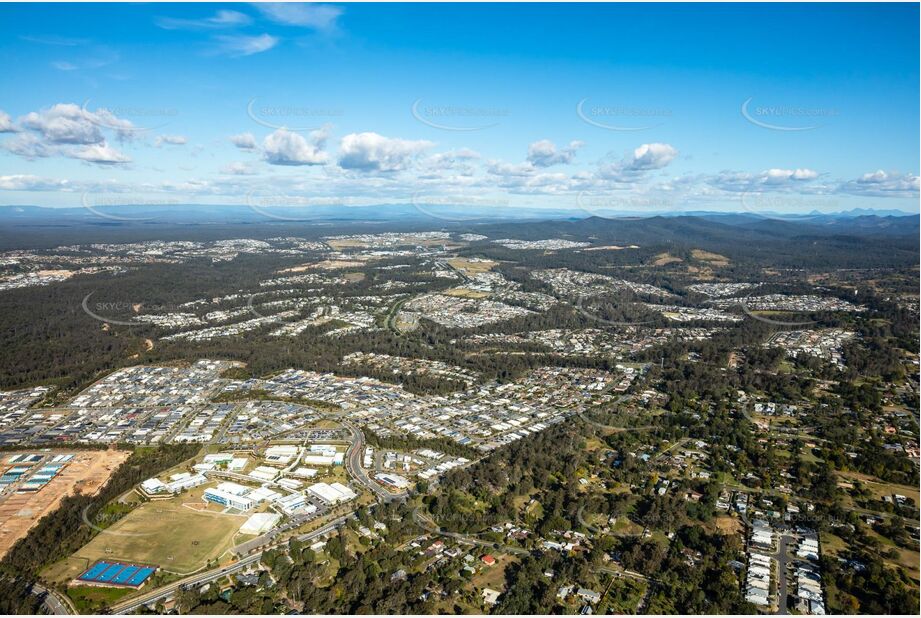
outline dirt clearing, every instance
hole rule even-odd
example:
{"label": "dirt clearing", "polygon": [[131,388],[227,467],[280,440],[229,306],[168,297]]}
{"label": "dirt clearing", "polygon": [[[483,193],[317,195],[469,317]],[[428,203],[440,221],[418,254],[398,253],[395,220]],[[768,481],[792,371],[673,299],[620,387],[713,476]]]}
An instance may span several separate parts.
{"label": "dirt clearing", "polygon": [[[50,452],[40,451],[23,451],[45,455],[43,461],[35,464],[23,478],[27,478],[32,472],[51,460],[54,455],[72,453],[75,457],[48,484],[38,491],[17,493],[16,489],[22,482],[14,484],[0,498],[0,559],[4,556],[15,543],[26,535],[29,529],[43,517],[56,509],[63,498],[78,492],[89,495],[96,494],[107,481],[116,468],[128,458],[129,452],[112,450],[90,451],[77,451],[55,450]],[[4,462],[13,453],[4,453]]]}

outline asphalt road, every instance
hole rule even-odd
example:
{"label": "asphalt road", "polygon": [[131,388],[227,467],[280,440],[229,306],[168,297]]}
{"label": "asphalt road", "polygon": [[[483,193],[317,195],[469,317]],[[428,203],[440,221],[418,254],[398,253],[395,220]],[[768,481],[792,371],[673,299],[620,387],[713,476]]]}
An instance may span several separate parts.
{"label": "asphalt road", "polygon": [[787,606],[787,563],[788,559],[787,548],[788,541],[790,537],[782,534],[778,544],[778,563],[779,567],[778,584],[778,614],[785,615],[788,613]]}
{"label": "asphalt road", "polygon": [[62,599],[56,591],[48,589],[37,583],[33,585],[33,593],[40,596],[44,595],[43,601],[44,605],[49,612],[54,615],[68,615],[76,613],[69,604]]}
{"label": "asphalt road", "polygon": [[513,554],[524,555],[530,554],[529,550],[497,543],[476,538],[470,535],[454,532],[444,531],[434,522],[420,512],[418,508],[413,511],[413,518],[416,524],[431,533],[440,536],[453,539],[458,541],[464,543]]}
{"label": "asphalt road", "polygon": [[389,502],[405,499],[408,494],[404,492],[397,495],[386,490],[375,481],[369,477],[361,465],[365,449],[364,436],[360,429],[345,421],[340,422],[352,433],[352,440],[344,459],[346,470],[351,477],[355,479],[375,495],[377,499],[383,502]]}

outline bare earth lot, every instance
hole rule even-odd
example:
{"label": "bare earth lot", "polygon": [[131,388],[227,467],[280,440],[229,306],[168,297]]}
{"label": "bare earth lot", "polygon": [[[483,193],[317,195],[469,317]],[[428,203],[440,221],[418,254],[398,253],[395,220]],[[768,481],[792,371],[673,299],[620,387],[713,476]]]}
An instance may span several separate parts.
{"label": "bare earth lot", "polygon": [[[100,451],[76,451],[75,456],[57,476],[39,491],[27,493],[8,493],[0,499],[0,559],[6,554],[16,541],[25,536],[30,528],[44,516],[56,509],[63,498],[78,492],[90,495],[96,494],[107,481],[116,468],[128,458],[129,453],[125,451],[104,450]],[[49,453],[42,451],[23,451],[48,455],[74,452],[65,450],[59,451],[55,450]],[[3,453],[3,462],[8,457],[16,453]]]}

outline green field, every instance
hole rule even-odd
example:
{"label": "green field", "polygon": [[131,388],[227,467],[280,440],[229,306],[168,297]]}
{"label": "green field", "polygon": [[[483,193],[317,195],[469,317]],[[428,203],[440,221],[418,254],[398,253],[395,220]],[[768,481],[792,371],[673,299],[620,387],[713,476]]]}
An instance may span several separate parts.
{"label": "green field", "polygon": [[128,588],[86,586],[73,586],[68,589],[67,593],[80,613],[96,613],[101,606],[110,606],[114,604],[123,597],[135,590]]}
{"label": "green field", "polygon": [[195,571],[204,566],[208,561],[220,557],[233,543],[233,538],[246,517],[224,515],[214,510],[198,511],[183,506],[182,502],[197,503],[187,494],[172,500],[146,503],[95,537],[72,556],[49,567],[43,574],[51,580],[63,583],[75,578],[90,565],[101,559],[155,565],[167,571],[181,574]]}

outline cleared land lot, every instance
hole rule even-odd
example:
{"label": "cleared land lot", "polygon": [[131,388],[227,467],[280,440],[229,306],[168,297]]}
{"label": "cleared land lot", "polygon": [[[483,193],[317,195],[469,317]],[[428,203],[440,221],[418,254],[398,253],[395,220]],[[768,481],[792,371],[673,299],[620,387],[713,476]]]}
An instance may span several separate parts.
{"label": "cleared land lot", "polygon": [[[107,450],[95,451],[70,451],[57,449],[52,451],[24,451],[22,452],[46,455],[43,463],[49,461],[54,455],[72,452],[75,456],[58,475],[39,491],[26,493],[14,493],[16,489],[0,498],[0,557],[4,556],[15,543],[26,535],[29,529],[43,517],[57,508],[63,498],[78,492],[88,495],[96,494],[106,482],[117,467],[129,457],[128,451]],[[4,453],[3,462],[8,457],[17,453]],[[35,469],[42,465],[38,464]]]}
{"label": "cleared land lot", "polygon": [[64,583],[76,577],[90,565],[101,559],[138,564],[156,565],[167,571],[180,574],[191,573],[206,565],[207,561],[220,557],[232,544],[233,538],[246,518],[245,516],[223,514],[213,507],[207,509],[200,501],[201,490],[170,500],[145,503],[95,537],[72,556],[50,567],[43,575],[54,581]]}
{"label": "cleared land lot", "polygon": [[472,260],[464,258],[453,258],[446,261],[452,267],[463,272],[468,275],[474,275],[478,273],[489,271],[497,265],[496,261],[486,260]]}

